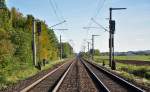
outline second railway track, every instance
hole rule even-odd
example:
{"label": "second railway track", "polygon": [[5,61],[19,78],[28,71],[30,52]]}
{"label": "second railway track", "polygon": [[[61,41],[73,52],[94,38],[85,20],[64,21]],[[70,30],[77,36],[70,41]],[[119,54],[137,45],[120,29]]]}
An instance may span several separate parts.
{"label": "second railway track", "polygon": [[134,85],[119,77],[105,69],[104,68],[90,62],[82,59],[81,60],[86,68],[89,72],[91,74],[93,74],[92,77],[95,76],[94,78],[98,78],[96,79],[98,80],[102,83],[100,84],[104,86],[102,87],[108,89],[104,91],[107,92],[145,92],[145,91]]}

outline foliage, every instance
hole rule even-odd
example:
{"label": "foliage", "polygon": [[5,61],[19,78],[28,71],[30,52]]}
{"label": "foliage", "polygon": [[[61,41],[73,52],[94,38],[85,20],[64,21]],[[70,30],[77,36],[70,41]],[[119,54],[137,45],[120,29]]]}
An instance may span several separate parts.
{"label": "foliage", "polygon": [[[136,76],[143,78],[147,78],[145,79],[150,80],[150,67],[148,66],[141,66],[131,65],[127,64],[117,63],[117,69],[118,71],[122,71],[133,75]],[[106,59],[95,58],[95,61],[98,63],[102,63],[105,62],[108,66],[108,60]]]}
{"label": "foliage", "polygon": [[[99,49],[94,49],[94,55],[96,56],[100,56],[100,52]],[[93,49],[90,49],[90,53],[92,54]]]}
{"label": "foliage", "polygon": [[11,14],[12,24],[13,28],[24,28],[26,20],[25,19],[21,13],[16,10],[17,9],[13,7],[11,10]]}
{"label": "foliage", "polygon": [[27,19],[25,24],[25,28],[28,29],[26,30],[32,32],[32,28],[33,20],[34,17],[31,15],[27,15]]}
{"label": "foliage", "polygon": [[7,8],[5,9],[0,9],[0,28],[2,28],[6,30],[7,32],[11,27],[11,21],[12,23],[11,18],[11,14]]}
{"label": "foliage", "polygon": [[143,77],[141,78],[146,78],[150,80],[150,72],[149,74],[150,69],[149,66],[136,66],[132,65],[120,64],[120,62],[117,66],[119,70],[127,72],[136,76]]}
{"label": "foliage", "polygon": [[73,54],[73,50],[70,44],[66,42],[64,42],[63,44],[62,42],[63,52],[62,57],[64,58],[68,58],[69,57]]}
{"label": "foliage", "polygon": [[[35,71],[39,71],[32,65],[32,34],[33,22],[34,16],[31,15],[23,16],[23,14],[19,12],[16,8],[13,7],[11,10],[7,9],[0,9],[0,88],[8,86],[8,85],[24,78],[32,75],[38,72]],[[41,35],[36,34],[37,58],[38,62],[41,62],[44,58],[46,61],[50,61],[57,60],[59,57],[59,43],[53,30],[48,28],[47,24],[41,20],[37,19],[35,19],[41,22]],[[65,44],[64,45],[64,57],[69,57],[69,51],[71,46],[67,43]],[[73,53],[73,49],[71,52]],[[52,65],[52,62],[48,62],[51,63]]]}
{"label": "foliage", "polygon": [[[13,7],[10,11],[8,8],[2,9],[0,9],[0,89],[3,88],[7,87],[9,85],[18,81],[19,80],[25,79],[25,78],[33,75],[39,71],[33,66],[32,57],[32,33],[34,16],[31,15],[23,16],[23,14],[19,12],[16,8]],[[44,21],[37,19],[40,23],[41,21],[41,31],[40,35],[38,35],[38,31],[36,26],[35,25],[36,35],[36,40],[37,54],[37,58],[38,62],[40,62],[44,60],[49,61],[49,62],[50,65],[46,67],[52,67],[55,62],[50,62],[50,61],[57,60],[59,57],[59,50],[60,50],[59,46],[60,46],[55,34],[53,30],[48,28],[47,24]],[[67,43],[64,43],[64,48],[63,53],[64,51],[64,57],[68,57],[70,56],[69,52],[73,53],[72,47]],[[71,52],[70,50],[71,47]]]}
{"label": "foliage", "polygon": [[94,55],[96,56],[100,56],[100,51],[97,49],[94,50]]}
{"label": "foliage", "polygon": [[59,44],[57,39],[55,35],[53,30],[49,29],[48,30],[48,37],[49,41],[48,46],[48,51],[50,52],[51,51],[53,52],[49,53],[49,58],[49,59],[53,59],[56,60],[59,56]]}

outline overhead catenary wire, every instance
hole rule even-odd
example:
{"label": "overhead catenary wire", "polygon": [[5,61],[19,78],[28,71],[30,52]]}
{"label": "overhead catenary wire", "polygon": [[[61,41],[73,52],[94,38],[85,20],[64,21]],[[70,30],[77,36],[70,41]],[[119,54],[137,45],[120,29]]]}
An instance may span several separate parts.
{"label": "overhead catenary wire", "polygon": [[52,0],[48,0],[53,11],[59,22],[60,20],[60,18],[57,13],[56,8],[53,3]]}
{"label": "overhead catenary wire", "polygon": [[61,19],[65,20],[65,19],[62,12],[55,1],[56,0],[53,0],[55,6],[57,11],[59,11],[60,14],[59,14],[61,18]]}
{"label": "overhead catenary wire", "polygon": [[[62,21],[62,22],[59,23],[52,26],[50,28],[51,28],[58,25],[61,24],[67,21],[65,19],[55,0],[48,0],[50,4],[50,5],[56,17],[57,17],[58,21]],[[61,31],[64,32],[64,30],[66,30],[66,28],[63,29],[62,28],[57,28],[57,29],[55,28],[56,30],[59,30]],[[63,33],[63,35],[66,35]],[[65,37],[68,37],[68,36],[65,36]],[[63,21],[62,20],[63,20]],[[69,39],[69,38],[68,39]]]}
{"label": "overhead catenary wire", "polygon": [[109,30],[104,27],[92,18],[91,20],[100,27],[106,31],[109,32]]}
{"label": "overhead catenary wire", "polygon": [[92,18],[96,18],[100,12],[104,5],[106,0],[103,0],[102,4],[101,1],[102,0],[99,0],[99,2],[97,6],[98,8],[97,7],[97,12],[95,14]]}
{"label": "overhead catenary wire", "polygon": [[[107,0],[103,0],[103,2],[100,1],[102,0],[99,0],[98,4],[97,5],[97,9],[94,15],[91,17],[87,25],[88,27],[92,26],[92,19],[91,21],[92,18],[96,18],[100,12],[102,8],[103,8],[106,1]],[[87,32],[89,36],[89,29],[91,28],[87,29]]]}

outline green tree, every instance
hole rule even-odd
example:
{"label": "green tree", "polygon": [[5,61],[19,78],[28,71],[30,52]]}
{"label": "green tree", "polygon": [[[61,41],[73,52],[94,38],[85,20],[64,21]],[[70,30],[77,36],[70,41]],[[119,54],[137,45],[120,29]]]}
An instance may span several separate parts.
{"label": "green tree", "polygon": [[97,49],[94,50],[94,55],[96,56],[100,56],[100,51]]}
{"label": "green tree", "polygon": [[6,8],[7,9],[0,9],[0,28],[3,28],[8,31],[11,27],[11,15],[10,11]]}
{"label": "green tree", "polygon": [[31,15],[27,15],[26,25],[25,23],[25,25],[27,30],[31,32],[32,32],[33,21],[34,17]]}
{"label": "green tree", "polygon": [[11,10],[11,13],[12,25],[14,28],[20,28],[24,29],[25,28],[26,18],[23,17],[23,14],[17,11],[16,8],[13,7]]}
{"label": "green tree", "polygon": [[0,64],[1,68],[3,68],[9,63],[10,57],[12,57],[15,51],[14,46],[11,42],[10,38],[10,34],[4,30],[2,29],[0,29]]}
{"label": "green tree", "polygon": [[63,52],[63,56],[62,54],[63,58],[66,58],[70,57],[73,53],[73,49],[69,43],[65,42],[63,44],[62,42]]}

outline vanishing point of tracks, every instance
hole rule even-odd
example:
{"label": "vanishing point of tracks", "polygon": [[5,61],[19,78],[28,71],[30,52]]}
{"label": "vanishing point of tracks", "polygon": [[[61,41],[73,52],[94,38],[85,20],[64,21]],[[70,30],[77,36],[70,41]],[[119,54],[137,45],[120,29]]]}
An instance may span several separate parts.
{"label": "vanishing point of tracks", "polygon": [[143,92],[145,91],[121,78],[112,73],[98,65],[92,63],[78,57],[72,61],[66,63],[62,65],[34,83],[23,89],[18,92]]}

